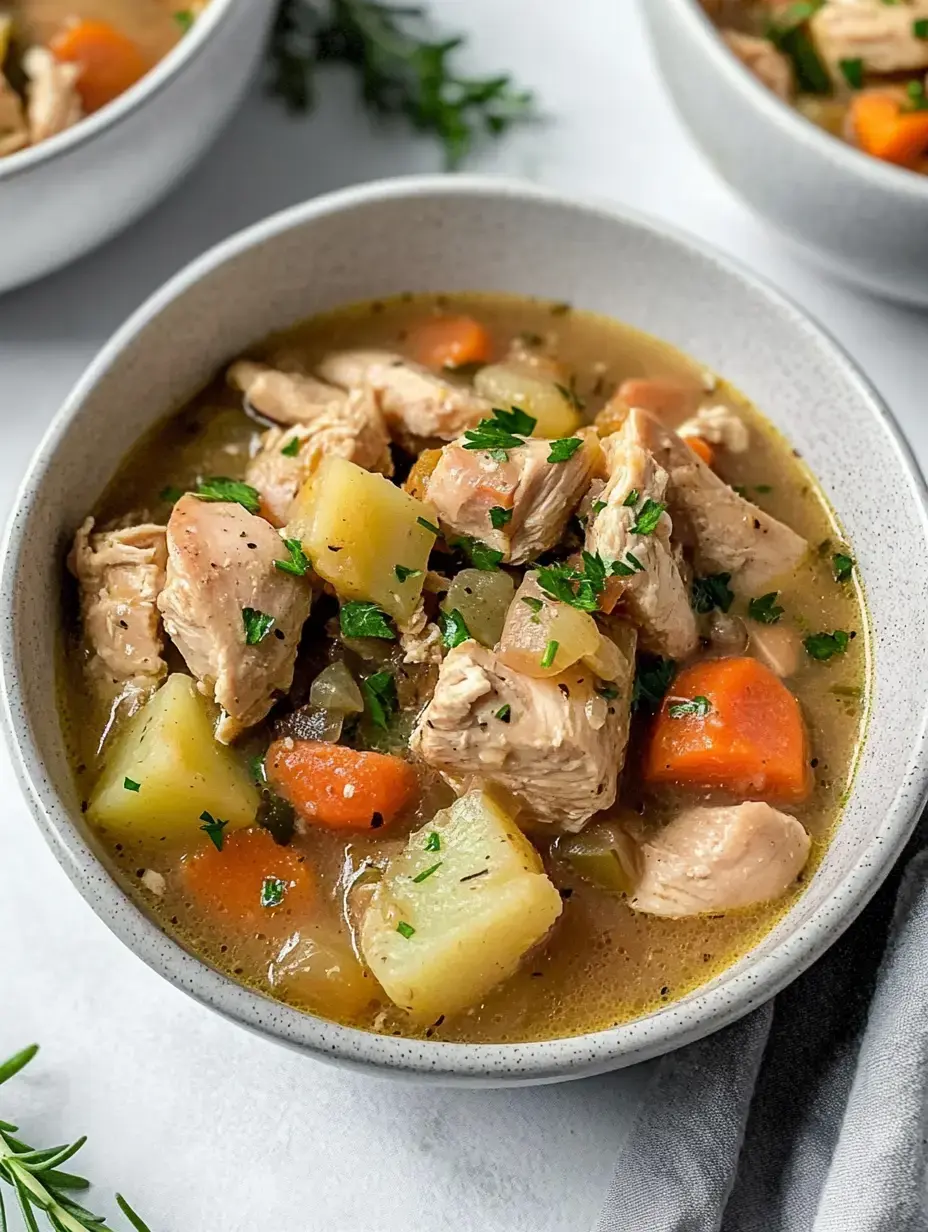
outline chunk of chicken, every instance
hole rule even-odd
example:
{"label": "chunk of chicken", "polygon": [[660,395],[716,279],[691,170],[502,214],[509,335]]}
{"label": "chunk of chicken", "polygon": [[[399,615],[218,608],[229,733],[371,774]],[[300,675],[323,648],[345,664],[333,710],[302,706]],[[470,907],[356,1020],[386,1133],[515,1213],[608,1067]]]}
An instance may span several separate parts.
{"label": "chunk of chicken", "polygon": [[747,452],[750,445],[750,432],[743,420],[735,411],[723,405],[700,408],[695,415],[688,419],[675,430],[685,440],[696,437],[722,447],[731,453],[736,454]]}
{"label": "chunk of chicken", "polygon": [[285,525],[293,500],[302,484],[314,473],[325,455],[343,457],[366,469],[390,476],[393,472],[388,433],[377,403],[369,390],[359,388],[341,401],[320,407],[314,417],[286,428],[272,428],[262,438],[260,450],[249,464],[245,480],[261,493],[263,511],[275,525]]}
{"label": "chunk of chicken", "polygon": [[721,30],[721,37],[738,60],[764,85],[787,102],[793,97],[795,86],[793,70],[789,59],[775,47],[770,40],[729,29]]}
{"label": "chunk of chicken", "polygon": [[29,145],[29,133],[21,98],[12,88],[4,74],[0,71],[0,157],[11,154]]}
{"label": "chunk of chicken", "polygon": [[84,116],[81,99],[76,87],[81,71],[79,64],[60,61],[44,47],[32,46],[23,56],[23,68],[28,79],[26,90],[29,137],[33,145],[66,130],[78,122]]}
{"label": "chunk of chicken", "polygon": [[786,893],[806,863],[811,843],[804,827],[793,817],[757,801],[722,807],[694,807],[683,811],[640,848],[642,872],[629,905],[643,913],[672,917],[722,912],[774,900]]}
{"label": "chunk of chicken", "polygon": [[576,668],[547,679],[534,679],[506,667],[494,652],[470,640],[450,650],[442,665],[433,697],[422,714],[410,742],[410,748],[460,792],[472,781],[501,789],[522,804],[530,818],[569,831],[580,830],[593,814],[612,805],[627,743],[634,664],[634,650],[628,655],[617,699],[607,699],[596,692],[596,679],[589,670]]}
{"label": "chunk of chicken", "polygon": [[[531,438],[523,447],[509,450],[506,462],[494,459],[488,452],[470,450],[457,442],[444,446],[440,460],[429,477],[427,493],[442,522],[457,532],[477,539],[502,552],[506,563],[522,564],[558,543],[570,518],[579,505],[603,456],[596,433],[590,429],[576,433],[583,443],[567,461],[550,463],[551,441]],[[490,511],[495,507],[510,515],[508,521],[498,527],[493,524]]]}
{"label": "chunk of chicken", "polygon": [[230,366],[225,377],[231,387],[243,393],[245,399],[254,411],[278,424],[286,426],[312,422],[320,416],[343,408],[348,400],[348,394],[343,390],[327,384],[311,376],[282,371],[265,364],[247,360],[239,360]]}
{"label": "chunk of chicken", "polygon": [[[166,629],[197,680],[200,692],[216,701],[223,710],[215,735],[225,744],[267,715],[277,691],[286,691],[292,683],[294,663],[302,628],[310,610],[311,592],[306,580],[278,570],[273,562],[285,556],[280,538],[267,521],[232,503],[208,503],[188,494],[176,503],[167,527],[167,583],[158,601]],[[254,645],[246,641],[246,611],[250,609],[256,620],[270,616],[273,625]]]}
{"label": "chunk of chicken", "polygon": [[634,415],[642,438],[669,475],[667,497],[676,535],[693,548],[695,570],[702,575],[725,571],[731,575],[730,586],[739,593],[756,595],[776,580],[792,573],[807,554],[807,541],[788,527],[743,498],[716,475],[677,434],[643,411],[635,411]]}
{"label": "chunk of chicken", "polygon": [[88,668],[95,689],[108,701],[123,693],[131,698],[132,709],[146,699],[156,688],[168,671],[162,655],[164,643],[156,601],[164,585],[167,556],[164,526],[145,524],[93,534],[94,519],[89,517],[78,531],[67,564],[79,583],[82,626],[92,652]]}
{"label": "chunk of chicken", "polygon": [[758,624],[750,621],[749,643],[750,653],[778,676],[784,678],[794,675],[799,669],[802,659],[802,644],[800,634],[790,626],[780,623],[769,625]]}
{"label": "chunk of chicken", "polygon": [[408,445],[428,439],[452,440],[492,412],[489,404],[467,387],[454,384],[422,366],[395,353],[375,351],[349,351],[329,354],[319,366],[320,375],[326,380],[349,390],[368,385],[374,392],[390,430],[399,443]]}
{"label": "chunk of chicken", "polygon": [[917,20],[928,18],[928,0],[915,0],[911,3],[890,4],[883,0],[830,0],[811,17],[810,30],[818,52],[827,63],[835,79],[841,81],[840,62],[848,60],[862,60],[865,71],[880,74],[925,70],[928,66],[928,42],[917,36],[915,28]]}
{"label": "chunk of chicken", "polygon": [[441,662],[443,653],[441,632],[437,624],[428,618],[424,603],[420,601],[415,611],[408,621],[398,626],[400,645],[404,653],[403,663],[426,663],[437,664]]}
{"label": "chunk of chicken", "polygon": [[696,647],[698,634],[689,594],[670,543],[672,524],[665,511],[652,533],[641,533],[633,530],[646,500],[663,504],[669,478],[640,440],[638,411],[632,410],[620,431],[606,438],[603,445],[610,478],[591,513],[586,532],[586,550],[600,556],[609,568],[616,561],[626,575],[610,577],[603,605],[607,612],[620,600],[634,622],[640,627],[644,647],[676,660],[687,657]]}

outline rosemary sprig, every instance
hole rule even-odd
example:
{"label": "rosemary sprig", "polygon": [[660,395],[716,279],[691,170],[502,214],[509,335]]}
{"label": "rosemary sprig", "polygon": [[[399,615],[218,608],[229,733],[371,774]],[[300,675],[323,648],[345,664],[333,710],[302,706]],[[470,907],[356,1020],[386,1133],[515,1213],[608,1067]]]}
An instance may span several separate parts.
{"label": "rosemary sprig", "polygon": [[[90,1182],[84,1178],[62,1170],[61,1165],[76,1155],[87,1140],[84,1136],[69,1144],[36,1150],[17,1137],[18,1127],[0,1119],[0,1181],[11,1186],[27,1232],[40,1232],[39,1218],[43,1216],[53,1232],[113,1232],[102,1217],[94,1214],[75,1201],[69,1194],[89,1188]],[[38,1051],[38,1045],[31,1045],[0,1065],[0,1086],[14,1076],[32,1060]],[[120,1194],[116,1194],[117,1203],[136,1232],[151,1231]],[[1,1187],[0,1187],[0,1232],[10,1232]]]}
{"label": "rosemary sprig", "polygon": [[380,3],[373,0],[280,0],[270,46],[271,93],[281,98],[291,111],[302,112],[312,108],[317,65],[336,62],[347,64],[358,74],[364,104],[378,116],[404,116],[416,130],[434,135],[442,145],[448,170],[458,167],[481,131],[495,137],[533,115],[533,95],[514,86],[508,74],[476,79],[457,75],[452,62],[453,54],[466,42],[462,36],[439,40],[431,37],[424,9],[414,6]]}

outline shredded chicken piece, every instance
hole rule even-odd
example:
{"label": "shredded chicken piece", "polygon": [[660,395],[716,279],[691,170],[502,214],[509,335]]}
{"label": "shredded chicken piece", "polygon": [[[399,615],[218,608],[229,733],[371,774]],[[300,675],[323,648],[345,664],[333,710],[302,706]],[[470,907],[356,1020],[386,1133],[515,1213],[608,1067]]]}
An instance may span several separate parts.
{"label": "shredded chicken piece", "polygon": [[794,93],[794,77],[791,62],[769,40],[732,30],[721,30],[721,37],[735,56],[759,81],[785,101],[790,101]]}
{"label": "shredded chicken piece", "polygon": [[336,413],[346,405],[349,395],[343,390],[306,375],[282,371],[265,364],[247,360],[238,360],[227,370],[227,380],[231,387],[242,392],[248,404],[262,416],[284,426],[312,422],[322,415]]}
{"label": "shredded chicken piece", "polygon": [[810,30],[818,52],[828,64],[835,78],[840,80],[840,62],[861,59],[866,72],[881,74],[918,71],[928,69],[928,42],[915,34],[915,24],[919,19],[928,18],[928,0],[915,0],[911,3],[890,4],[883,0],[830,0],[811,17]]}
{"label": "shredded chicken piece", "polygon": [[60,61],[44,47],[33,46],[23,56],[23,68],[29,80],[27,87],[27,114],[30,142],[36,144],[70,128],[83,117],[82,101],[76,87],[81,71],[80,65]]}
{"label": "shredded chicken piece", "polygon": [[400,645],[404,652],[403,663],[440,663],[442,659],[441,632],[437,624],[429,620],[424,604],[421,600],[415,611],[406,623],[398,625]]}
{"label": "shredded chicken piece", "polygon": [[676,429],[678,435],[685,439],[695,437],[702,439],[712,444],[721,446],[732,453],[738,454],[746,452],[750,445],[750,433],[748,427],[737,413],[722,404],[717,406],[699,408],[695,416],[688,419]]}

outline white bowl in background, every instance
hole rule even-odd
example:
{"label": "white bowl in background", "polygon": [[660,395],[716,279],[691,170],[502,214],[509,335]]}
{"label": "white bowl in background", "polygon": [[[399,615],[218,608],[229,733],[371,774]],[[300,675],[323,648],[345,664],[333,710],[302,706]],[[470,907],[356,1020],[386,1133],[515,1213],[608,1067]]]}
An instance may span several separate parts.
{"label": "white bowl in background", "polygon": [[[278,214],[221,244],[180,273],[138,310],[96,359],[52,424],[32,463],[7,530],[0,581],[0,665],[4,722],[13,760],[36,820],[70,877],[96,912],[148,964],[200,1000],[245,1026],[321,1058],[391,1075],[481,1085],[532,1083],[584,1076],[640,1061],[707,1034],[764,1002],[821,954],[866,903],[901,850],[925,798],[928,658],[923,619],[928,602],[928,522],[923,481],[890,415],[852,364],[793,304],[703,245],[635,216],[496,180],[428,176],[349,189]],[[84,824],[56,707],[56,667],[67,544],[129,450],[155,423],[204,385],[219,366],[264,335],[350,301],[412,291],[476,290],[544,296],[617,317],[690,353],[740,387],[785,432],[819,478],[842,523],[866,589],[873,629],[874,706],[869,735],[840,831],[801,899],[755,950],[701,989],[635,1022],[573,1038],[518,1045],[476,1045],[399,1039],[338,1026],[268,999],[208,966],[167,937],[111,876]],[[885,510],[892,492],[892,534],[874,511]]]}
{"label": "white bowl in background", "polygon": [[664,80],[682,120],[702,150],[732,189],[782,235],[831,272],[887,297],[928,305],[928,177],[876,160],[818,128],[756,80],[726,47],[696,0],[642,0],[640,5]]}
{"label": "white bowl in background", "polygon": [[190,31],[149,73],[116,100],[65,131],[37,145],[0,159],[0,294],[65,265],[117,233],[165,195],[205,151],[240,100],[263,53],[275,0],[212,0]]}

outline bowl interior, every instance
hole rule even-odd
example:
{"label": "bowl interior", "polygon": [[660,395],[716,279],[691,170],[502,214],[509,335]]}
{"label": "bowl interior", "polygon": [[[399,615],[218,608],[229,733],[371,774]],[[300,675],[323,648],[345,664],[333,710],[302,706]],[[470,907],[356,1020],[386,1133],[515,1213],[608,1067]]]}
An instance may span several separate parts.
{"label": "bowl interior", "polygon": [[[714,254],[640,220],[495,182],[424,180],[352,190],[288,212],[228,242],[180,275],[141,310],[100,356],[50,430],[28,478],[9,529],[3,581],[3,667],[10,739],[34,809],[62,862],[96,910],[143,958],[187,990],[241,1022],[322,1055],[402,1073],[478,1082],[555,1080],[625,1065],[704,1034],[766,999],[816,956],[862,906],[908,835],[923,796],[928,647],[923,630],[928,542],[922,483],[905,446],[871,390],[839,351],[792,306]],[[864,580],[874,633],[870,649],[875,667],[874,718],[840,832],[801,901],[755,951],[704,988],[636,1023],[578,1038],[533,1045],[435,1045],[379,1037],[321,1022],[234,985],[166,938],[113,884],[85,838],[55,703],[55,652],[64,552],[75,529],[139,435],[200,387],[226,359],[272,330],[351,300],[406,291],[495,290],[550,297],[620,318],[681,348],[733,382],[786,434],[821,483],[840,518]]]}

